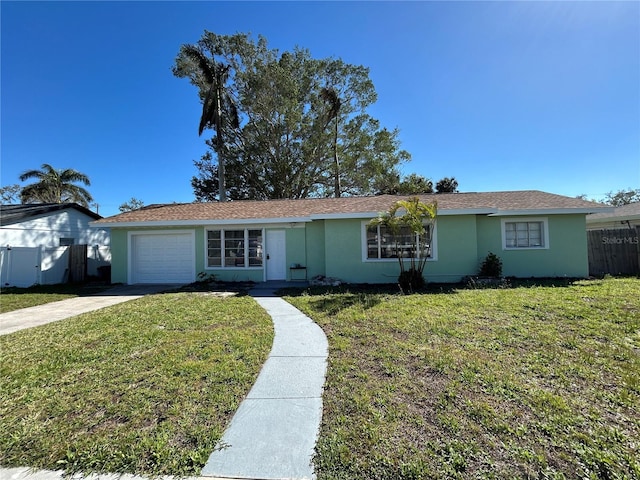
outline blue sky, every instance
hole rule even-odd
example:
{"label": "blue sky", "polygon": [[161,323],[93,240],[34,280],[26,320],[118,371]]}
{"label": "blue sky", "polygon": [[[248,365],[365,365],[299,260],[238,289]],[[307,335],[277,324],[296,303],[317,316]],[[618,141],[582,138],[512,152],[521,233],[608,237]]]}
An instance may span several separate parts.
{"label": "blue sky", "polygon": [[193,201],[190,179],[196,172],[192,162],[205,152],[204,139],[197,135],[200,107],[195,88],[185,79],[174,78],[170,69],[181,44],[197,42],[205,29],[221,34],[245,32],[266,37],[270,47],[288,51],[297,45],[309,49],[314,58],[338,57],[349,63],[368,66],[379,100],[369,112],[386,127],[399,129],[403,148],[410,152],[413,160],[403,167],[405,174],[415,172],[435,180],[454,175],[461,191],[485,191],[535,189],[572,196],[583,194],[599,199],[608,191],[640,187],[640,2],[28,2],[1,1],[1,186],[18,183],[19,173],[45,163],[86,173],[92,180],[91,191],[103,216],[117,214],[119,205],[134,196],[147,204]]}

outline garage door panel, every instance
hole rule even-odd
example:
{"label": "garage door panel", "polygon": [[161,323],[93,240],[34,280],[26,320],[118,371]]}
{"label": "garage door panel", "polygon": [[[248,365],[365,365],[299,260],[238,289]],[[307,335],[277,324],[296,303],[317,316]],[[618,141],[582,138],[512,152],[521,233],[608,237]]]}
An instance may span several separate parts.
{"label": "garage door panel", "polygon": [[194,257],[194,235],[190,233],[164,233],[160,234],[137,234],[132,237],[132,283],[185,283],[192,282],[195,276]]}

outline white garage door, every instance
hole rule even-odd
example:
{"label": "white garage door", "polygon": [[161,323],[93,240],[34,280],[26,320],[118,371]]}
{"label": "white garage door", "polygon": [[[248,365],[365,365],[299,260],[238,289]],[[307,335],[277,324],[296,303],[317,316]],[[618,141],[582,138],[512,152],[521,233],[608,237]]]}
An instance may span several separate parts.
{"label": "white garage door", "polygon": [[195,280],[194,236],[191,231],[184,233],[136,234],[131,237],[132,258],[131,283],[138,284],[146,284],[189,283]]}

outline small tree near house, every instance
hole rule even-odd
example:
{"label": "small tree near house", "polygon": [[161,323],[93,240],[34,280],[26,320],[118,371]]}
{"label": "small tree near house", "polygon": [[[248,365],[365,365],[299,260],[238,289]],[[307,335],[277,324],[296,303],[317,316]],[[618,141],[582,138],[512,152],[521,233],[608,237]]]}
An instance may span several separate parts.
{"label": "small tree near house", "polygon": [[385,227],[392,234],[395,251],[395,256],[399,259],[400,273],[398,280],[401,289],[405,292],[412,292],[425,286],[425,280],[423,274],[430,252],[431,244],[430,232],[432,232],[437,213],[437,206],[435,202],[430,204],[424,203],[417,197],[413,197],[395,202],[387,212],[383,212],[368,225]]}
{"label": "small tree near house", "polygon": [[482,263],[479,270],[479,276],[483,277],[487,277],[498,278],[502,276],[502,261],[498,256],[491,252],[489,252]]}

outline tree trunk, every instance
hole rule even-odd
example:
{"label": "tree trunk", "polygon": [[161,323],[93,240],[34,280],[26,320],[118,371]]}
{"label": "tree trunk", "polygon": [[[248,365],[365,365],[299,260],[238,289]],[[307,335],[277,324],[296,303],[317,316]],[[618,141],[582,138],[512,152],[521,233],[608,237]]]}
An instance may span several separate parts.
{"label": "tree trunk", "polygon": [[218,80],[218,85],[216,91],[216,108],[217,112],[216,119],[216,130],[218,153],[218,172],[219,194],[219,202],[226,202],[226,190],[225,171],[224,154],[223,156],[224,145],[222,135],[222,122],[221,99],[222,93],[220,83]]}
{"label": "tree trunk", "polygon": [[336,116],[335,128],[334,137],[334,150],[335,172],[335,183],[334,181],[335,196],[336,198],[341,197],[340,167],[337,149],[338,133],[338,117]]}

